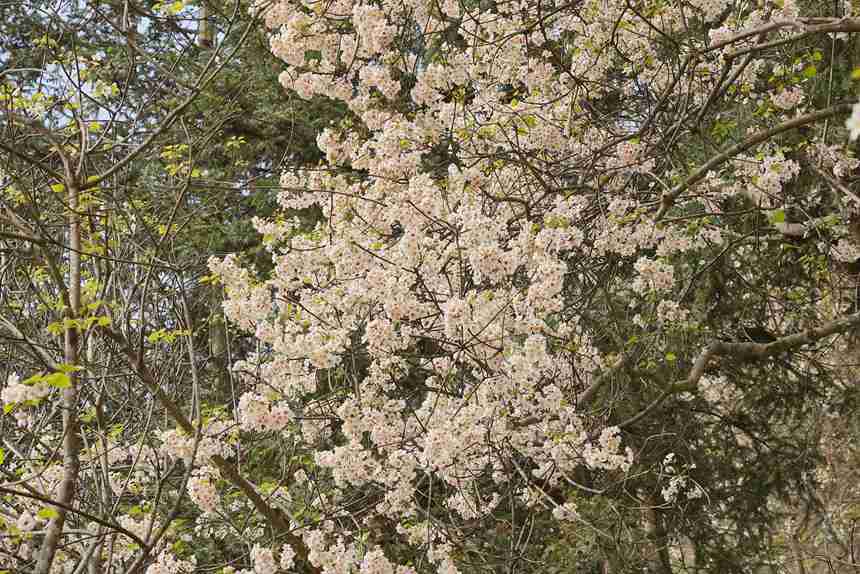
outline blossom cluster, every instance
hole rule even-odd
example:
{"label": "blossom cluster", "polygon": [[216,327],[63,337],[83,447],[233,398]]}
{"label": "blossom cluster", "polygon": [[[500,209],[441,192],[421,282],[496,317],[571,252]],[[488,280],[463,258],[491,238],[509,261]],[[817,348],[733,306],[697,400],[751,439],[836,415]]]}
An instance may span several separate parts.
{"label": "blossom cluster", "polygon": [[789,110],[795,108],[801,104],[805,97],[805,92],[799,87],[785,89],[778,93],[771,96],[771,101],[775,106],[784,110]]}
{"label": "blossom cluster", "polygon": [[675,453],[670,452],[665,457],[661,466],[661,471],[665,476],[667,480],[666,484],[662,487],[661,494],[664,500],[669,503],[675,503],[682,494],[688,499],[697,499],[703,497],[705,493],[701,486],[690,478],[689,473],[697,468],[695,463],[678,466]]}
{"label": "blossom cluster", "polygon": [[188,493],[191,500],[201,508],[205,512],[214,513],[217,509],[219,498],[215,484],[219,475],[217,469],[207,466],[195,470],[193,476],[189,478],[187,486]]}
{"label": "blossom cluster", "polygon": [[23,407],[27,405],[36,404],[51,394],[52,387],[45,382],[39,381],[32,384],[23,384],[17,374],[11,373],[8,377],[5,385],[0,393],[0,405],[13,409],[13,413],[19,425],[26,426],[30,417]]}
{"label": "blossom cluster", "polygon": [[176,558],[171,552],[162,552],[158,557],[158,559],[147,567],[146,574],[190,574],[196,571],[196,561],[193,556],[190,560],[183,560]]}
{"label": "blossom cluster", "polygon": [[232,425],[227,421],[212,419],[206,424],[202,434],[199,438],[187,434],[180,429],[171,429],[160,432],[160,438],[162,443],[161,450],[168,456],[191,462],[195,459],[205,461],[216,455],[226,455],[229,451],[229,444],[224,440],[226,431]]}

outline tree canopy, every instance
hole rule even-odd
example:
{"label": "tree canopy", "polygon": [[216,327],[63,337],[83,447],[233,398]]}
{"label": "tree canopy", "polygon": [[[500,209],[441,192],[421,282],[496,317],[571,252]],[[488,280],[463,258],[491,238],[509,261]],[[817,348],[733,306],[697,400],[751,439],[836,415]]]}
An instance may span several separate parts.
{"label": "tree canopy", "polygon": [[0,150],[0,572],[416,574],[570,572],[855,572],[860,566],[855,538],[860,509],[858,433],[860,201],[853,141],[860,135],[858,10],[847,0],[487,0],[312,0],[163,2],[32,0],[1,7]]}

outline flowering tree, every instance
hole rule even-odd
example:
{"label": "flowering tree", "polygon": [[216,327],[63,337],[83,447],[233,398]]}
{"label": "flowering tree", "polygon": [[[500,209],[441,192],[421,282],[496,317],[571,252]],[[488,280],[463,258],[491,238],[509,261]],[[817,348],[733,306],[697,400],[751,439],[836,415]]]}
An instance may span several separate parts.
{"label": "flowering tree", "polygon": [[[218,368],[230,351],[240,351],[241,341],[224,341],[219,297],[212,314],[209,295],[213,287],[201,281],[209,253],[260,245],[233,218],[251,205],[265,213],[266,177],[283,155],[296,154],[283,142],[260,145],[254,130],[270,129],[255,113],[241,113],[240,88],[266,86],[236,61],[253,55],[247,41],[260,28],[238,3],[208,3],[209,15],[183,2],[143,7],[132,2],[109,4],[35,1],[0,6],[0,93],[2,142],[0,146],[0,355],[0,571],[109,570],[120,566],[144,570],[156,545],[182,542],[183,469],[154,450],[165,407],[183,420],[230,395],[230,373]],[[283,114],[265,120],[281,122],[280,132],[301,122],[283,120]],[[254,104],[262,108],[270,101],[258,92]],[[195,399],[187,404],[189,385],[194,387]]]}
{"label": "flowering tree", "polygon": [[[226,316],[257,345],[231,367],[236,404],[203,404],[198,384],[164,392],[155,349],[136,343],[114,322],[90,326],[138,378],[138,392],[166,422],[147,432],[118,436],[116,452],[133,456],[132,470],[109,472],[136,486],[144,502],[102,518],[68,462],[58,494],[28,479],[32,493],[3,485],[15,530],[4,552],[16,556],[48,519],[41,557],[51,553],[49,535],[62,536],[64,512],[77,513],[65,565],[186,573],[214,557],[208,539],[229,541],[233,569],[327,573],[518,572],[600,567],[605,571],[706,569],[746,572],[766,564],[804,571],[820,545],[805,536],[813,508],[828,521],[830,566],[856,567],[851,504],[820,510],[815,482],[833,468],[833,418],[856,413],[857,305],[851,270],[860,255],[852,177],[859,165],[846,143],[860,131],[851,85],[858,21],[850,3],[621,0],[486,2],[378,2],[286,0],[259,5],[272,32],[272,51],[287,64],[280,83],[300,97],[342,101],[350,113],[318,135],[321,164],[284,173],[278,198],[282,215],[254,220],[271,255],[272,271],[259,273],[235,256],[211,260],[211,281],[224,286]],[[25,418],[37,404],[49,414],[58,386],[65,387],[64,418],[86,407],[73,397],[94,377],[73,353],[52,371],[23,383],[12,373],[2,396],[12,415]],[[181,329],[151,333],[150,344],[184,340],[192,381],[198,382],[192,320],[182,313]],[[46,413],[58,431],[50,441],[72,441],[85,430]],[[66,324],[67,355],[81,347]],[[856,486],[825,500],[856,500]],[[108,552],[84,537],[113,541]],[[37,480],[52,480],[47,464]]]}

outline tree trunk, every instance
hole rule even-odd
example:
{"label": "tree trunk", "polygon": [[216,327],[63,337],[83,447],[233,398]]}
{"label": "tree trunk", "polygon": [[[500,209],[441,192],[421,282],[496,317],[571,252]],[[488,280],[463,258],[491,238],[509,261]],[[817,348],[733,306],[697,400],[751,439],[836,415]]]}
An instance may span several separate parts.
{"label": "tree trunk", "polygon": [[660,515],[657,510],[657,502],[652,496],[646,496],[645,501],[647,506],[645,510],[646,532],[651,548],[649,552],[650,572],[657,574],[672,574],[671,566],[668,547],[668,538]]}
{"label": "tree trunk", "polygon": [[[68,374],[70,384],[62,390],[63,452],[63,474],[56,499],[65,506],[71,506],[79,474],[80,429],[77,414],[77,395],[79,383],[79,374],[71,370]],[[66,318],[77,319],[80,313],[81,291],[81,238],[80,217],[78,213],[79,191],[77,184],[69,182],[68,188],[69,277],[68,292],[69,304],[64,314]],[[40,574],[49,574],[62,533],[67,513],[65,508],[58,506],[53,508],[53,515],[48,525],[39,553],[35,573]],[[64,339],[64,361],[67,366],[78,366],[79,329],[74,326],[70,326],[65,329]]]}
{"label": "tree trunk", "polygon": [[200,7],[198,13],[198,31],[197,38],[198,46],[202,49],[211,49],[213,44],[212,30],[208,20],[209,16],[209,8],[206,0],[201,0]]}

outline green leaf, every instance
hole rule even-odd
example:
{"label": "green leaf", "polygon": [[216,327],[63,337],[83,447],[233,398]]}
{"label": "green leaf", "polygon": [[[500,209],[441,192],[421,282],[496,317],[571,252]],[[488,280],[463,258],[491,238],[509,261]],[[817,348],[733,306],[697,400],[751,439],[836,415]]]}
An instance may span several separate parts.
{"label": "green leaf", "polygon": [[857,67],[852,71],[851,76],[852,79],[856,80],[860,79],[860,67]]}
{"label": "green leaf", "polygon": [[60,183],[56,184],[54,184],[50,186],[51,190],[57,193],[61,193],[65,191],[65,185]]}
{"label": "green leaf", "polygon": [[671,352],[667,353],[665,357],[668,362],[674,362],[677,360],[677,356],[674,353]]}
{"label": "green leaf", "polygon": [[44,381],[45,377],[42,373],[38,373],[33,375],[22,381],[22,384],[27,385],[33,385]]}
{"label": "green leaf", "polygon": [[45,507],[40,509],[37,513],[37,517],[41,519],[47,520],[55,518],[59,516],[59,514],[54,508]]}
{"label": "green leaf", "polygon": [[73,365],[65,363],[61,363],[57,365],[57,370],[62,373],[69,373],[81,371],[83,370],[83,367],[77,365]]}
{"label": "green leaf", "polygon": [[776,210],[770,215],[770,219],[771,223],[775,224],[784,223],[786,218],[784,210]]}
{"label": "green leaf", "polygon": [[166,335],[166,329],[159,329],[154,331],[147,336],[147,341],[153,344],[157,343],[164,339]]}
{"label": "green leaf", "polygon": [[54,322],[47,325],[46,329],[49,333],[53,335],[58,336],[62,334],[64,330],[62,322]]}
{"label": "green leaf", "polygon": [[95,407],[89,407],[84,413],[79,416],[80,420],[85,423],[90,423],[96,419],[97,412]]}
{"label": "green leaf", "polygon": [[3,463],[5,459],[5,452],[3,448],[1,446],[0,448],[0,464],[4,464]]}
{"label": "green leaf", "polygon": [[45,376],[43,380],[44,382],[53,387],[62,389],[72,387],[71,380],[68,374],[61,372],[56,372]]}

